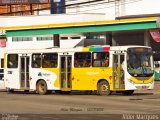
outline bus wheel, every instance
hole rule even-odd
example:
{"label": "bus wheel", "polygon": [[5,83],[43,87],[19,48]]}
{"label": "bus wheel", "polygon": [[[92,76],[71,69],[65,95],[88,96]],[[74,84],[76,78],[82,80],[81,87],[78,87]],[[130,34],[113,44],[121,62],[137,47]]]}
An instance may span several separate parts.
{"label": "bus wheel", "polygon": [[7,88],[7,92],[10,93],[14,92],[14,89]]}
{"label": "bus wheel", "polygon": [[47,89],[47,85],[45,81],[44,80],[40,80],[37,84],[36,89],[38,94],[39,93],[40,95],[44,95],[48,92]]}
{"label": "bus wheel", "polygon": [[129,90],[121,92],[124,94],[122,95],[132,95],[134,91],[135,90]]}
{"label": "bus wheel", "polygon": [[104,96],[104,95],[108,95],[112,92],[110,92],[110,88],[108,82],[104,81],[100,81],[102,82],[98,83],[98,94]]}

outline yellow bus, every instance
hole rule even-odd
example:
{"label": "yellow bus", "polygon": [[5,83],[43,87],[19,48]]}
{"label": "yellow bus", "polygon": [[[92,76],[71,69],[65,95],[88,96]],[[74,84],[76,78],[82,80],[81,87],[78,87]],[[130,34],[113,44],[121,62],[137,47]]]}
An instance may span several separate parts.
{"label": "yellow bus", "polygon": [[103,95],[108,95],[114,91],[121,92],[126,95],[130,95],[133,94],[134,90],[145,89],[153,89],[154,85],[154,76],[153,65],[152,48],[145,46],[117,46],[113,47],[107,46],[88,46],[90,47],[64,48],[36,49],[28,50],[10,50],[5,53],[4,61],[4,65],[5,71],[4,76],[5,86],[9,92],[15,90],[20,90],[35,91],[38,93],[43,95],[52,92],[52,91],[64,93],[68,93],[72,91],[97,91],[98,94]]}

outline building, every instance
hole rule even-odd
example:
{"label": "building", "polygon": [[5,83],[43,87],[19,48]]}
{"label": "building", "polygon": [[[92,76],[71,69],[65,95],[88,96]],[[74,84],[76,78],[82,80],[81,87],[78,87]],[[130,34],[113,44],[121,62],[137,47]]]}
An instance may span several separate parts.
{"label": "building", "polygon": [[[0,27],[4,27],[25,26],[30,25],[32,26],[46,24],[55,24],[60,23],[65,24],[63,23],[84,22],[89,21],[112,20],[120,20],[124,19],[150,17],[155,16],[159,16],[159,6],[156,4],[160,1],[156,0],[151,1],[147,0],[97,0],[79,0],[75,1],[66,1],[64,6],[66,10],[66,14],[56,15],[50,15],[51,7],[48,9],[40,9],[40,14],[36,15],[26,16],[1,17],[0,22]],[[86,46],[92,44],[99,44],[122,45],[133,44],[155,46],[152,48],[156,51],[160,51],[159,43],[155,42],[151,37],[149,29],[140,29],[134,30],[130,29],[123,31],[113,31],[107,32],[109,31],[87,32],[72,33],[68,34],[62,33],[60,35],[60,43],[61,47],[74,47],[77,45]],[[38,48],[45,47],[51,47],[54,45],[52,39],[53,41],[53,34],[42,34],[41,35],[11,36],[7,37],[7,42],[6,44],[8,48],[21,48],[25,43],[26,47],[30,46],[32,49],[33,46]],[[108,38],[106,35],[112,36],[112,44],[102,41]],[[149,39],[149,42],[144,41],[144,39]],[[1,41],[4,41],[4,37],[1,37]],[[92,39],[96,39],[93,43]],[[46,5],[46,4],[41,3],[41,5]],[[48,5],[52,3],[49,1]],[[59,3],[55,1],[61,1],[59,0],[54,1],[57,3]],[[43,6],[46,7],[48,6]],[[3,29],[2,32],[3,34]],[[3,43],[5,42],[0,42]]]}
{"label": "building", "polygon": [[3,16],[20,16],[35,15],[41,14],[41,11],[44,12],[50,8],[50,0],[0,0],[0,15]]}
{"label": "building", "polygon": [[[47,0],[0,0],[0,15],[2,16],[6,15],[11,16],[9,15],[15,16],[24,15],[42,15],[51,14],[51,9],[65,9],[65,11],[62,11],[68,14],[78,14],[87,13],[92,14],[99,13],[104,14],[106,15],[106,19],[116,19],[120,17],[130,17],[134,15],[140,15],[140,16],[144,15],[159,14],[159,1],[157,0],[109,0],[53,0],[55,1]],[[53,6],[56,5],[57,7]]]}
{"label": "building", "polygon": [[[1,11],[1,15],[12,15],[7,17],[1,16],[0,19],[0,39],[1,51],[7,49],[26,49],[45,48],[49,48],[57,45],[52,41],[60,40],[60,47],[69,47],[86,46],[94,44],[103,45],[105,44],[114,46],[121,45],[144,45],[151,46],[157,55],[156,60],[160,60],[159,54],[160,52],[160,43],[155,41],[151,33],[157,33],[160,37],[159,30],[160,21],[158,17],[159,15],[159,7],[158,0],[151,0],[153,1],[145,0],[88,0],[78,0],[76,1],[66,1],[65,6],[65,14],[57,15],[50,15],[51,8],[50,3],[42,4],[23,4],[19,5],[14,3],[13,6],[5,5],[4,4],[0,6]],[[0,59],[0,63],[2,63],[4,59]],[[37,9],[36,6],[42,6]],[[3,54],[2,53],[0,57],[3,58]],[[14,6],[17,8],[14,10]],[[154,32],[151,30],[157,30]],[[5,14],[3,12],[8,12]],[[23,10],[23,6],[25,6]]]}
{"label": "building", "polygon": [[[1,17],[0,20],[0,26],[3,27],[12,27],[28,25],[28,26],[33,25],[38,26],[44,24],[61,24],[73,22],[85,22],[95,20],[93,21],[104,20],[105,15],[101,14],[80,14],[76,15],[64,14],[62,15],[51,15],[31,16],[24,16],[18,17],[20,16]],[[23,36],[25,35],[19,36],[15,36],[7,37],[7,41],[6,44],[8,49],[15,49],[20,48],[18,49],[27,48],[47,48],[52,47],[54,46],[53,41],[53,34],[45,34],[41,33],[43,34],[32,36],[33,35]],[[89,44],[89,40],[93,38],[93,37],[98,40],[96,44],[100,44],[105,43],[101,40],[105,37],[101,34],[97,33],[96,35],[94,34],[78,33],[74,34],[70,33],[71,34],[61,34],[60,37],[60,46],[63,47],[70,47],[81,46],[88,45],[92,44],[92,42]],[[88,39],[88,41],[84,40],[87,39]],[[25,43],[25,47],[24,45]]]}

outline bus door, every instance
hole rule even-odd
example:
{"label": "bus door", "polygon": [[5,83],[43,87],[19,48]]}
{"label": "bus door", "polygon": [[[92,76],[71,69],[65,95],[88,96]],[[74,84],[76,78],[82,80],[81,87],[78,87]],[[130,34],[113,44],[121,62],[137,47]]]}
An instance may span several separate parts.
{"label": "bus door", "polygon": [[10,89],[18,89],[20,88],[19,81],[19,76],[20,78],[19,73],[19,58],[18,54],[6,54],[7,59],[6,63],[7,67],[6,70],[6,74],[4,75],[5,77],[5,86]]}
{"label": "bus door", "polygon": [[23,89],[29,89],[29,56],[20,56],[20,88]]}
{"label": "bus door", "polygon": [[71,74],[72,62],[71,64],[72,60],[72,57],[68,55],[64,55],[66,56],[60,56],[60,76],[61,90],[71,90]]}
{"label": "bus door", "polygon": [[122,54],[113,54],[113,88],[116,89],[124,89],[124,78],[125,80],[124,76],[125,78],[124,72],[125,74],[124,69],[124,62],[123,64],[124,60],[124,54],[120,53]]}

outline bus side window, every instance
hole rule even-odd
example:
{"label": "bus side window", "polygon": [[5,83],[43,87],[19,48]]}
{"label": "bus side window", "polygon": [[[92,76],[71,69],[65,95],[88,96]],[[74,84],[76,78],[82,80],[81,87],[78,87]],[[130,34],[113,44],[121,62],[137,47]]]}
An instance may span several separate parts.
{"label": "bus side window", "polygon": [[91,53],[89,52],[77,52],[76,54],[75,52],[74,59],[74,66],[77,67],[90,67],[91,65]]}
{"label": "bus side window", "polygon": [[108,67],[109,65],[109,52],[96,52],[92,53],[93,67]]}
{"label": "bus side window", "polygon": [[42,67],[45,68],[56,68],[57,67],[58,55],[57,53],[44,53],[42,56]]}
{"label": "bus side window", "polygon": [[18,66],[18,54],[8,54],[7,59],[7,68],[17,68]]}
{"label": "bus side window", "polygon": [[1,68],[4,68],[4,59],[1,59]]}
{"label": "bus side window", "polygon": [[41,54],[33,54],[32,57],[32,67],[35,68],[40,68],[41,66]]}

